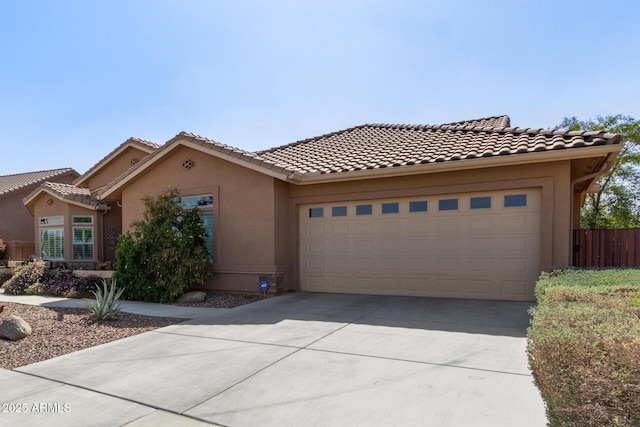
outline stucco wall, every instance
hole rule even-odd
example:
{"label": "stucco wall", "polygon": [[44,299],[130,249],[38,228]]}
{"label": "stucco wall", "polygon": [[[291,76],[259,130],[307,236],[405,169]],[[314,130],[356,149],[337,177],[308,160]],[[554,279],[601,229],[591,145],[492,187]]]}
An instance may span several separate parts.
{"label": "stucco wall", "polygon": [[[259,277],[280,272],[276,258],[274,192],[274,179],[265,175],[187,147],[180,147],[137,176],[133,184],[124,188],[122,194],[122,218],[124,230],[130,229],[132,222],[143,218],[144,206],[141,200],[144,195],[156,196],[172,186],[178,188],[182,196],[210,194],[214,196],[214,269],[216,274],[207,287],[236,291],[257,290]],[[181,164],[190,159],[193,165],[189,170]],[[286,202],[281,195],[279,205],[281,210]],[[280,195],[286,190],[286,184],[279,186]]]}
{"label": "stucco wall", "polygon": [[[7,242],[14,241],[29,242],[34,243],[34,221],[33,217],[25,206],[23,201],[25,197],[29,196],[37,187],[37,185],[32,185],[0,199],[0,237]],[[76,172],[66,175],[54,177],[49,181],[67,184],[71,184],[77,176]],[[15,259],[22,258],[15,254],[7,253],[5,257],[11,257]]]}
{"label": "stucco wall", "polygon": [[141,160],[148,155],[148,153],[135,147],[128,147],[108,163],[108,167],[103,167],[94,174],[89,177],[89,179],[80,183],[82,187],[88,188],[92,191],[109,183],[133,166],[132,160],[134,159]]}
{"label": "stucco wall", "polygon": [[[40,218],[47,217],[60,216],[64,216],[64,225],[50,228],[64,228],[64,249],[65,261],[73,261],[73,241],[72,230],[73,226],[72,219],[73,216],[93,216],[94,240],[94,256],[96,260],[100,260],[100,245],[96,242],[100,242],[101,215],[91,208],[85,208],[78,206],[68,204],[45,193],[41,193],[34,202],[34,211],[35,215],[32,219],[34,230],[33,239],[35,243],[36,255],[40,257],[39,226]],[[46,203],[49,199],[53,200],[52,204]]]}
{"label": "stucco wall", "polygon": [[6,241],[11,241],[15,240],[22,241],[33,241],[33,219],[30,213],[23,203],[23,198],[29,194],[29,191],[25,192],[19,192],[0,199],[0,238]]}

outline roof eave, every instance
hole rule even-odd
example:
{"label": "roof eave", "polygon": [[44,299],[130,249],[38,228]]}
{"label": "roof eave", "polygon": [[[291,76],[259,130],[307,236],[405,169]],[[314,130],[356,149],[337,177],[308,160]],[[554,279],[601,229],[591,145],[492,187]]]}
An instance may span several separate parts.
{"label": "roof eave", "polygon": [[122,188],[132,181],[139,175],[159,161],[177,148],[181,146],[190,148],[235,164],[284,181],[287,181],[291,171],[279,166],[254,158],[248,158],[242,154],[232,155],[220,150],[214,149],[204,145],[196,140],[183,139],[179,137],[175,137],[157,151],[156,155],[146,161],[141,163],[127,175],[117,182],[98,193],[98,198],[102,200],[107,200],[119,193]]}
{"label": "roof eave", "polygon": [[59,200],[69,204],[81,207],[86,209],[93,210],[109,210],[112,208],[110,206],[104,203],[88,204],[73,198],[68,198],[63,196],[48,188],[44,187],[40,187],[32,192],[30,195],[23,199],[23,203],[29,211],[32,216],[34,216],[33,206],[34,200],[42,194],[40,193],[45,193]]}
{"label": "roof eave", "polygon": [[95,165],[84,174],[80,176],[74,180],[73,184],[79,186],[97,173],[101,170],[110,162],[129,148],[134,147],[149,154],[153,153],[156,150],[149,146],[140,143],[136,143],[131,139],[129,139],[119,147],[115,151],[111,153],[105,158]]}
{"label": "roof eave", "polygon": [[613,154],[617,155],[622,148],[622,144],[609,144],[597,146],[571,149],[563,149],[548,151],[506,155],[434,163],[420,164],[408,166],[391,167],[325,174],[290,174],[288,181],[298,185],[303,185],[377,178],[413,175],[485,168],[557,161],[584,158],[606,156]]}

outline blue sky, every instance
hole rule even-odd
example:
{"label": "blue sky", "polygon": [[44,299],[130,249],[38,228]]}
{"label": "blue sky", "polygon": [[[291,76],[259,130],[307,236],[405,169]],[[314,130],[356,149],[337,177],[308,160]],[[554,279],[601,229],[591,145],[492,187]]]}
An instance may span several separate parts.
{"label": "blue sky", "polygon": [[81,174],[132,135],[162,144],[183,130],[248,150],[259,150],[366,123],[434,124],[505,114],[511,117],[512,125],[522,127],[554,127],[567,115],[585,119],[598,115],[621,114],[640,118],[640,1],[553,1],[373,0],[237,1],[191,0],[26,1],[0,0],[0,175],[71,166]]}

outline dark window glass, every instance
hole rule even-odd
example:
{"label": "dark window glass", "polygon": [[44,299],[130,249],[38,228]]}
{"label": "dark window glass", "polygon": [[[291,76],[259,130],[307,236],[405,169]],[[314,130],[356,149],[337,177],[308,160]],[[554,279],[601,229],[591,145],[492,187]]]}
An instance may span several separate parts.
{"label": "dark window glass", "polygon": [[487,196],[488,197],[471,197],[470,202],[470,208],[473,209],[482,209],[491,208],[491,197]]}
{"label": "dark window glass", "polygon": [[507,207],[513,207],[526,206],[527,204],[527,195],[525,194],[520,194],[516,195],[508,195],[504,196],[504,206]]}
{"label": "dark window glass", "polygon": [[409,204],[409,211],[412,212],[426,212],[427,210],[427,201],[411,201]]}
{"label": "dark window glass", "polygon": [[441,199],[443,200],[439,200],[439,209],[440,211],[449,210],[457,210],[458,208],[458,199]]}
{"label": "dark window glass", "polygon": [[399,203],[395,202],[391,203],[383,203],[382,206],[382,214],[387,214],[398,213],[399,211]]}
{"label": "dark window glass", "polygon": [[366,204],[368,205],[357,205],[356,208],[356,215],[371,215],[372,213],[372,205],[370,204]]}
{"label": "dark window glass", "polygon": [[310,218],[314,218],[323,217],[323,208],[310,208],[309,211],[309,216]]}
{"label": "dark window glass", "polygon": [[336,207],[332,207],[332,216],[335,217],[343,216],[347,216],[347,207],[345,206],[334,206]]}

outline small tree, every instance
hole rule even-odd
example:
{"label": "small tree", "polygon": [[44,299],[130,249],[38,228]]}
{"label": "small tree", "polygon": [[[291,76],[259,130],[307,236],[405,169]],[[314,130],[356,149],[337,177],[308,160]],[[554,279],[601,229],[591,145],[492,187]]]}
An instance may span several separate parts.
{"label": "small tree", "polygon": [[587,194],[584,207],[581,211],[581,228],[585,229],[606,228],[629,228],[640,227],[640,121],[628,116],[615,115],[582,121],[574,117],[564,119],[557,129],[568,130],[603,131],[617,133],[622,136],[623,146],[621,151],[607,172],[601,176],[599,180],[600,188],[598,192]]}
{"label": "small tree", "polygon": [[211,272],[205,240],[205,233],[200,212],[197,208],[186,211],[182,209],[179,191],[171,186],[168,191],[155,198],[145,196],[142,200],[145,206],[144,220],[134,222],[132,226],[133,230],[120,236],[116,252],[116,267],[115,280],[125,288],[124,298],[154,302],[170,302],[184,293],[185,289],[194,284],[201,284],[210,276]]}

